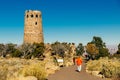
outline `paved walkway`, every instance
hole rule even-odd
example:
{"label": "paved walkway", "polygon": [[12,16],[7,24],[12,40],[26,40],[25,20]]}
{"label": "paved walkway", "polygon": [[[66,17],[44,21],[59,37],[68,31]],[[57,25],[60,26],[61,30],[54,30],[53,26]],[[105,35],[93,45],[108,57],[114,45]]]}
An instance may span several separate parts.
{"label": "paved walkway", "polygon": [[58,71],[54,74],[48,76],[48,80],[105,80],[107,79],[103,79],[92,75],[85,72],[85,65],[83,65],[82,70],[80,73],[76,71],[76,66],[65,67]]}

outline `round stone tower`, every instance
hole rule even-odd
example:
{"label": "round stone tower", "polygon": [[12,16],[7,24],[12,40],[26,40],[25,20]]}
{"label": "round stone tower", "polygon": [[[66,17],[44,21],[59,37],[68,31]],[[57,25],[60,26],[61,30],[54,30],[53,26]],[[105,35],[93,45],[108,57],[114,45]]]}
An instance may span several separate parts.
{"label": "round stone tower", "polygon": [[43,43],[44,42],[43,37],[42,23],[42,19],[41,12],[36,10],[26,10],[25,15],[24,30],[24,43],[32,43],[30,44],[35,43],[41,43],[42,42]]}

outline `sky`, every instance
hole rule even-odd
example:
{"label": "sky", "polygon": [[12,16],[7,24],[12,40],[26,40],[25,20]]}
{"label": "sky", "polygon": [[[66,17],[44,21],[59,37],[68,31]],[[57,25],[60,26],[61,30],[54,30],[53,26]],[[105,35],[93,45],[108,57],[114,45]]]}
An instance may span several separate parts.
{"label": "sky", "polygon": [[85,46],[88,42],[92,41],[93,36],[96,36],[101,37],[104,42],[108,45],[114,45],[114,44],[118,45],[120,42],[120,0],[0,0],[0,43],[10,43],[21,44],[23,43],[24,29],[24,18],[25,10],[40,10],[42,13],[42,23],[44,34],[44,42],[47,43],[52,43],[56,41],[63,42],[72,42],[77,44],[79,43],[83,43]]}

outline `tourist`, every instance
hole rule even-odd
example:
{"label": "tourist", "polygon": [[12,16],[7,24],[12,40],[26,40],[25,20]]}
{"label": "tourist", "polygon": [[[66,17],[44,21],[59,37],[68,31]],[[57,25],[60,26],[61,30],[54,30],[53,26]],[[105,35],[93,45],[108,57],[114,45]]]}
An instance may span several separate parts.
{"label": "tourist", "polygon": [[76,59],[77,71],[80,72],[81,70],[82,62],[82,58],[80,56]]}

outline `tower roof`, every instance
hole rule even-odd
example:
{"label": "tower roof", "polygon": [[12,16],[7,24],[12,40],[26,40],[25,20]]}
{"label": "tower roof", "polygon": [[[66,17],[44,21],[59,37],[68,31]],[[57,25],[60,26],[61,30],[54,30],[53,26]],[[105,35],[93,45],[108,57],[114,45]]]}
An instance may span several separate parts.
{"label": "tower roof", "polygon": [[25,13],[37,13],[41,14],[41,11],[37,10],[26,10]]}

